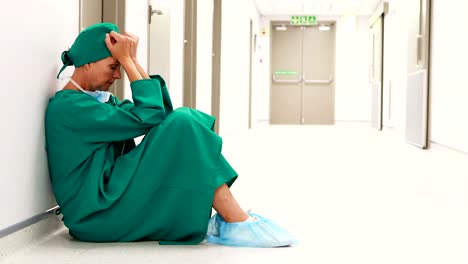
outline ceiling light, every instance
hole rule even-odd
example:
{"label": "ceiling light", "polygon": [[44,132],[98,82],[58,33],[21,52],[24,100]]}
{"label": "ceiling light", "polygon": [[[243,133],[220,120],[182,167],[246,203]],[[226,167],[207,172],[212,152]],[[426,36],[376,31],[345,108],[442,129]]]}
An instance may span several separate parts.
{"label": "ceiling light", "polygon": [[320,31],[328,31],[332,28],[330,26],[326,25],[320,25],[319,28]]}
{"label": "ceiling light", "polygon": [[277,26],[274,28],[278,31],[286,31],[287,29],[287,27],[283,25],[279,26]]}

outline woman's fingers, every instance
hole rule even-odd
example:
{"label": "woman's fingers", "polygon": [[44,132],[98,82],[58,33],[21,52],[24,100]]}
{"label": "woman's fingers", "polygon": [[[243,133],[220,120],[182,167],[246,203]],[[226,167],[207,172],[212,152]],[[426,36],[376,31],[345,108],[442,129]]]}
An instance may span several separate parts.
{"label": "woman's fingers", "polygon": [[131,43],[131,50],[130,54],[133,60],[136,60],[137,49],[138,43],[138,38],[137,36],[127,32],[124,33],[124,34],[128,39]]}
{"label": "woman's fingers", "polygon": [[112,31],[108,34],[106,34],[105,42],[107,47],[114,58],[121,62],[121,61],[132,57],[132,41],[127,37]]}
{"label": "woman's fingers", "polygon": [[109,34],[106,34],[105,41],[107,47],[112,54],[112,52],[114,44],[113,42],[112,44],[111,38]]}
{"label": "woman's fingers", "polygon": [[124,34],[133,44],[138,45],[138,40],[139,40],[137,36],[134,35],[129,33],[126,33]]}
{"label": "woman's fingers", "polygon": [[112,31],[108,34],[112,37],[117,41],[121,41],[121,40],[125,39],[125,36],[122,35],[114,31]]}
{"label": "woman's fingers", "polygon": [[128,32],[125,32],[124,35],[138,42],[139,38],[135,35]]}

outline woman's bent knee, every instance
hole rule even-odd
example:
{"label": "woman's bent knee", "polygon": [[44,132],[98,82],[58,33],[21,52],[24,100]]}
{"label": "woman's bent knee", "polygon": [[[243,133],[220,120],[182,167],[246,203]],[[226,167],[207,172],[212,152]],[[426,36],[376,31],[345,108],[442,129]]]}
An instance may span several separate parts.
{"label": "woman's bent knee", "polygon": [[184,125],[190,124],[190,126],[193,122],[194,117],[191,112],[192,110],[186,107],[182,107],[175,110],[168,115],[165,121],[166,122],[172,124],[185,126]]}

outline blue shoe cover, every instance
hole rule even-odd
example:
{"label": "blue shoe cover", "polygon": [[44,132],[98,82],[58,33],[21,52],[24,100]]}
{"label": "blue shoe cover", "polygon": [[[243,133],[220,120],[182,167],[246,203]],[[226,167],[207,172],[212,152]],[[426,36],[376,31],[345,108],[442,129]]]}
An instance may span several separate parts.
{"label": "blue shoe cover", "polygon": [[284,229],[272,222],[272,221],[257,214],[249,212],[248,214],[255,220],[251,221],[230,223],[225,222],[223,218],[218,214],[214,215],[210,220],[207,235],[207,243],[218,244],[237,247],[264,247],[268,248],[273,247],[283,247],[298,243],[295,238]]}
{"label": "blue shoe cover", "polygon": [[224,221],[219,214],[216,214],[210,218],[208,225],[207,233],[207,237],[212,236],[219,236],[219,229],[221,221]]}

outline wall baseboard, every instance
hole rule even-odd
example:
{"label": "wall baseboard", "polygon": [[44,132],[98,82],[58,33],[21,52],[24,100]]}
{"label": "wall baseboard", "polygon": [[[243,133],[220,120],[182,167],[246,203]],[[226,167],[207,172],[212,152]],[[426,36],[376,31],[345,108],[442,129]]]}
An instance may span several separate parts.
{"label": "wall baseboard", "polygon": [[368,123],[370,126],[371,122],[370,120],[341,120],[337,119],[336,118],[335,123]]}
{"label": "wall baseboard", "polygon": [[468,155],[468,152],[467,152],[463,150],[446,145],[439,143],[435,141],[430,140],[429,143],[429,148],[436,148],[443,149],[454,152],[465,155]]}
{"label": "wall baseboard", "polygon": [[0,230],[0,262],[17,252],[30,247],[40,242],[57,231],[65,228],[60,218],[55,215],[55,210],[59,207],[55,207],[39,215],[30,218],[26,220],[2,230]]}

